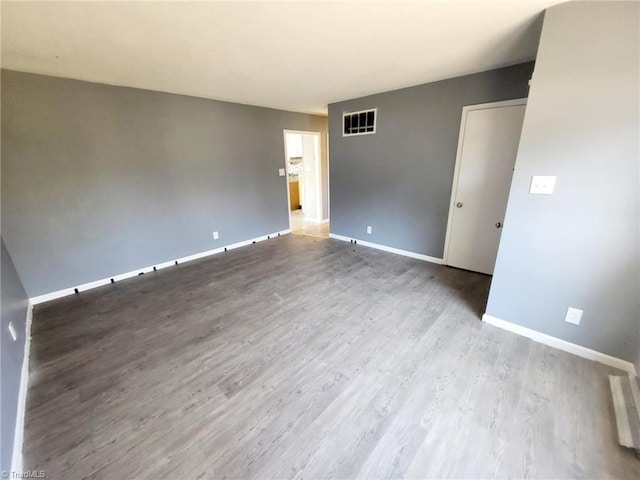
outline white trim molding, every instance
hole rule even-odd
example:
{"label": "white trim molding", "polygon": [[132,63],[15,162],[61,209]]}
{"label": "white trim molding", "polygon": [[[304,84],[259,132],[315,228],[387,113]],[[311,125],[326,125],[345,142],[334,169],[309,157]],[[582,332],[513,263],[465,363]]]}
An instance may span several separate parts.
{"label": "white trim molding", "polygon": [[498,318],[485,313],[482,318],[483,322],[530,339],[534,341],[578,356],[590,360],[636,375],[636,370],[633,363],[560,339]]}
{"label": "white trim molding", "polygon": [[[291,196],[289,178],[289,157],[287,137],[288,134],[295,135],[301,135],[314,136],[317,140],[315,155],[314,165],[316,181],[316,192],[317,212],[320,218],[310,218],[305,216],[305,221],[309,221],[315,223],[323,223],[322,217],[323,213],[322,168],[322,132],[318,131],[308,131],[284,129],[283,134],[285,158],[285,173],[287,189],[287,212],[289,220],[289,229],[292,229],[290,203]],[[302,200],[304,204],[304,199],[300,199]]]}
{"label": "white trim molding", "polygon": [[118,274],[83,284],[30,298],[31,304],[35,305],[59,298],[75,294],[77,289],[78,293],[111,283],[133,277],[145,273],[151,272],[172,266],[186,262],[213,255],[259,242],[281,235],[289,234],[291,230],[288,229],[239,242],[229,245],[183,257],[151,266],[142,267],[138,269],[124,273]]}
{"label": "white trim molding", "polygon": [[354,242],[360,245],[384,251],[396,254],[421,260],[442,265],[443,261],[442,259],[421,254],[400,249],[357,239],[336,234],[330,232],[329,237],[335,239],[347,242]]}
{"label": "white trim molding", "polygon": [[23,472],[23,449],[24,429],[26,406],[29,378],[29,365],[31,341],[31,328],[33,316],[33,303],[29,301],[27,307],[27,311],[25,325],[25,339],[23,359],[18,397],[16,420],[15,426],[11,468],[11,472]]}

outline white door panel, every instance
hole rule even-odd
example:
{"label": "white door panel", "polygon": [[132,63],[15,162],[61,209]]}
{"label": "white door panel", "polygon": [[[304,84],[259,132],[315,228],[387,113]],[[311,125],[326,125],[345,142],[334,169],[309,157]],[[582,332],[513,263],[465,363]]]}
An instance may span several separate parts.
{"label": "white door panel", "polygon": [[457,173],[457,182],[454,188],[455,194],[452,200],[452,215],[448,241],[447,260],[448,265],[488,274],[493,273],[511,182],[520,136],[525,108],[524,104],[489,108],[464,110],[466,118],[463,124],[461,151]]}

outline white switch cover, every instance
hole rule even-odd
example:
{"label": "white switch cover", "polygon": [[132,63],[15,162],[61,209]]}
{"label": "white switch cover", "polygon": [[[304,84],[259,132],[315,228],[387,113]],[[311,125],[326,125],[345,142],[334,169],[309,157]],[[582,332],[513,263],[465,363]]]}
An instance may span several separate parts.
{"label": "white switch cover", "polygon": [[284,168],[280,168],[279,171],[279,176],[285,176],[285,170]]}
{"label": "white switch cover", "polygon": [[582,310],[570,307],[569,307],[564,321],[575,325],[579,325],[580,323],[583,312]]}
{"label": "white switch cover", "polygon": [[532,179],[529,194],[551,195],[553,193],[556,181],[556,176],[533,176]]}
{"label": "white switch cover", "polygon": [[219,239],[219,235],[217,231],[214,231],[213,234],[213,239],[215,240]]}
{"label": "white switch cover", "polygon": [[367,226],[367,234],[372,234],[372,228],[371,226]]}

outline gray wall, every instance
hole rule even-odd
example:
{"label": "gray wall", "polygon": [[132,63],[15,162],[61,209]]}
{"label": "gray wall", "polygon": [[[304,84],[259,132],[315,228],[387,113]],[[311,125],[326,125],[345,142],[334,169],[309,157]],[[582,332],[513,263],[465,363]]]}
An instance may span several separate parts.
{"label": "gray wall", "polygon": [[[639,202],[640,4],[628,2],[570,2],[547,10],[523,128],[501,242],[487,308],[487,314],[633,362],[638,359],[640,320],[639,223],[640,215]],[[532,175],[557,175],[556,192],[551,196],[528,195]],[[581,325],[575,326],[562,321],[569,306],[585,310]]]}
{"label": "gray wall", "polygon": [[[1,246],[1,282],[0,314],[1,318],[0,341],[1,345],[0,354],[1,367],[0,372],[0,388],[2,393],[1,406],[1,440],[0,470],[8,472],[11,468],[18,398],[23,360],[26,331],[26,319],[28,303],[26,294],[5,246],[4,241],[0,240]],[[17,334],[17,341],[13,340],[9,333],[9,321],[13,324]]]}
{"label": "gray wall", "polygon": [[[462,109],[466,105],[526,97],[533,64],[529,63],[441,81],[329,105],[331,232],[435,257],[442,259]],[[369,108],[378,108],[377,134],[343,138],[341,129],[343,112],[360,110]],[[373,226],[373,234],[366,235],[366,225]]]}
{"label": "gray wall", "polygon": [[[283,129],[322,131],[322,147],[326,147],[326,118],[203,99],[2,70],[2,229],[7,247],[30,297],[77,285],[288,228],[286,177],[278,177],[278,168],[285,167]],[[220,232],[220,240],[211,239],[214,229]]]}

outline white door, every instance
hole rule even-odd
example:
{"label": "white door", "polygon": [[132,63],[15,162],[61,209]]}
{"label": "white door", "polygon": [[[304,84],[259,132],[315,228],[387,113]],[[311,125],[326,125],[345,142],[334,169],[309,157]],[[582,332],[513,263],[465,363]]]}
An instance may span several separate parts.
{"label": "white door", "polygon": [[487,274],[493,273],[513,172],[525,110],[524,100],[493,104],[464,107],[450,212],[448,235],[446,246],[446,261],[448,265]]}

